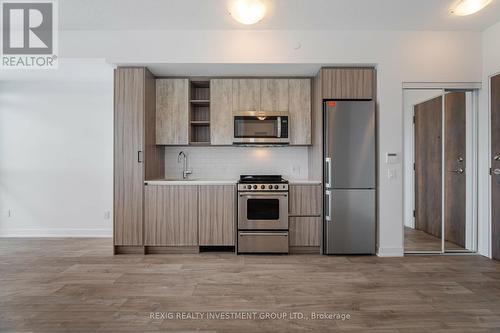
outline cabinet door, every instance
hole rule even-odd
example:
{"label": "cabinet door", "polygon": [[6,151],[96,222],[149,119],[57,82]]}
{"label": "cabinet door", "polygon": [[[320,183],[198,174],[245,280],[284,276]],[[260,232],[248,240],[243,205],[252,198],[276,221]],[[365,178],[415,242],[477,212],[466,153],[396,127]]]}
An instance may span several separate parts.
{"label": "cabinet door", "polygon": [[288,79],[260,79],[260,85],[261,95],[260,110],[265,111],[289,111],[289,84]]}
{"label": "cabinet door", "polygon": [[149,185],[145,187],[145,245],[150,246],[194,246],[198,245],[198,211],[197,186],[189,185],[184,186],[170,185]]}
{"label": "cabinet door", "polygon": [[188,116],[189,110],[188,91],[189,79],[156,79],[156,143],[160,145],[188,145]]}
{"label": "cabinet door", "polygon": [[260,79],[233,79],[233,111],[256,111],[260,110]]}
{"label": "cabinet door", "polygon": [[199,229],[199,245],[206,246],[231,246],[235,245],[235,241],[236,205],[236,189],[234,185],[208,185],[206,186],[199,186],[199,209],[198,211],[199,221],[198,225]]}
{"label": "cabinet door", "polygon": [[232,109],[233,87],[232,89],[233,79],[212,79],[210,82],[210,135],[212,145],[232,145],[234,128]]}
{"label": "cabinet door", "polygon": [[321,216],[322,212],[322,204],[321,185],[289,185],[289,216]]}
{"label": "cabinet door", "polygon": [[290,246],[320,246],[320,237],[321,217],[290,217],[289,224],[290,242]]}
{"label": "cabinet door", "polygon": [[372,68],[324,68],[322,71],[322,81],[323,99],[339,99],[362,100],[369,100],[374,98],[374,88],[375,70]]}
{"label": "cabinet door", "polygon": [[290,145],[307,145],[311,144],[311,79],[289,79],[289,102],[290,124]]}
{"label": "cabinet door", "polygon": [[119,68],[115,70],[114,127],[114,244],[121,246],[132,246],[142,245],[143,233],[142,225],[143,219],[143,181],[144,169],[140,154],[143,150],[144,130],[144,102],[145,68]]}

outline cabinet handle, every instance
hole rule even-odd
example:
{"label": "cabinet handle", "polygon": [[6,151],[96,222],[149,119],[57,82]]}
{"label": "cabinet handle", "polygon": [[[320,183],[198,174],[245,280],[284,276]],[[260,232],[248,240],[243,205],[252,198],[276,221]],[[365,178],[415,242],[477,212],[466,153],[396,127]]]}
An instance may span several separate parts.
{"label": "cabinet handle", "polygon": [[142,151],[138,151],[137,154],[137,162],[139,163],[143,163],[143,153]]}

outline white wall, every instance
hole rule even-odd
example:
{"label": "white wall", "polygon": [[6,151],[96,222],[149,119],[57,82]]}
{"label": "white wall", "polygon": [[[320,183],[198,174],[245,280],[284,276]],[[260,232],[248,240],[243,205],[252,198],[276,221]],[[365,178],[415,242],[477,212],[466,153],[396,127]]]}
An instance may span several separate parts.
{"label": "white wall", "polygon": [[402,164],[389,166],[397,171],[396,179],[387,179],[388,166],[384,162],[384,157],[387,152],[403,153],[402,81],[423,82],[448,82],[481,81],[481,33],[469,32],[385,31],[325,31],[303,30],[299,31],[283,30],[258,31],[254,30],[237,30],[171,31],[60,31],[60,53],[63,58],[105,58],[109,63],[124,64],[181,63],[244,63],[375,64],[377,68],[380,146],[379,155],[380,164],[379,255],[402,255],[403,251],[403,197]]}
{"label": "white wall", "polygon": [[188,158],[188,168],[194,173],[188,178],[199,179],[222,179],[237,180],[241,174],[281,174],[285,179],[292,180],[300,180],[307,179],[308,173],[308,158],[307,147],[167,147],[165,157],[166,172],[165,175],[167,179],[177,179],[182,178],[183,164],[179,163],[177,158],[180,151],[184,151]]}
{"label": "white wall", "polygon": [[483,84],[483,88],[480,95],[480,107],[478,120],[479,130],[478,146],[479,148],[479,163],[478,167],[479,173],[478,187],[479,205],[478,221],[483,226],[479,228],[478,239],[479,237],[479,253],[487,256],[491,256],[491,234],[487,231],[491,229],[490,206],[490,200],[489,196],[490,190],[490,183],[489,168],[491,164],[490,151],[490,140],[491,136],[490,117],[490,108],[489,103],[490,99],[489,88],[489,77],[500,73],[500,21],[498,23],[485,30],[482,35],[482,49],[483,71],[482,76]]}
{"label": "white wall", "polygon": [[112,188],[113,88],[111,67],[102,61],[84,60],[61,61],[59,71],[1,72],[0,80],[0,236],[112,236],[112,216],[105,220],[104,211],[112,211]]}

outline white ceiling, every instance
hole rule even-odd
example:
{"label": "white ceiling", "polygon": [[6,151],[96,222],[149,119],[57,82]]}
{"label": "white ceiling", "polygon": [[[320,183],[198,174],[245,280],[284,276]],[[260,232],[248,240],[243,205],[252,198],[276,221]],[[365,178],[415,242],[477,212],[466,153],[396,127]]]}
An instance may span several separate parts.
{"label": "white ceiling", "polygon": [[66,30],[163,30],[236,29],[337,30],[462,30],[481,31],[500,21],[500,0],[494,0],[492,4],[477,14],[465,17],[459,17],[449,14],[448,9],[457,0],[265,0],[268,4],[268,13],[262,21],[249,27],[236,22],[229,16],[228,5],[231,0],[63,0],[59,2],[60,11],[59,20],[61,29]]}

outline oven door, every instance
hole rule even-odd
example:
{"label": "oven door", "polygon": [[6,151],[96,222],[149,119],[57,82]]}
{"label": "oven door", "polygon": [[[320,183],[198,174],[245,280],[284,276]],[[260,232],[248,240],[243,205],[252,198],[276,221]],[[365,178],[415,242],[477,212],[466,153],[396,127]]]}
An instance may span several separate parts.
{"label": "oven door", "polygon": [[238,228],[241,230],[288,230],[288,193],[264,192],[254,193],[256,192],[240,192],[238,195]]}

